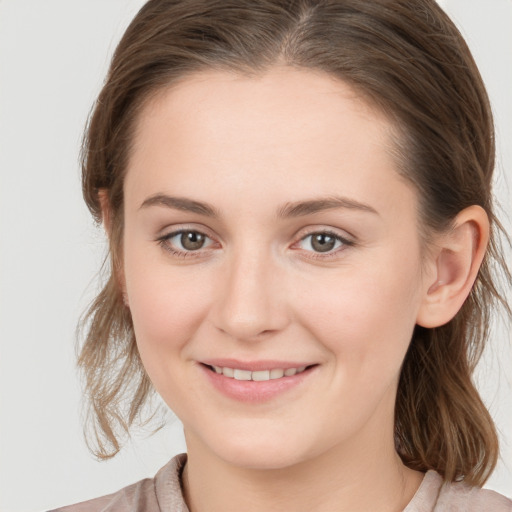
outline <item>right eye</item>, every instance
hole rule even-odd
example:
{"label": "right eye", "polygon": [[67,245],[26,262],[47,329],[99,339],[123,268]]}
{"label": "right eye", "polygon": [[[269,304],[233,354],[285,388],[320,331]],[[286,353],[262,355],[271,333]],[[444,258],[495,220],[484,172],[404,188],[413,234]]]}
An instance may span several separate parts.
{"label": "right eye", "polygon": [[178,231],[172,232],[162,237],[158,240],[162,246],[173,254],[179,256],[185,256],[210,246],[213,242],[213,240],[203,233],[196,230],[180,230]]}

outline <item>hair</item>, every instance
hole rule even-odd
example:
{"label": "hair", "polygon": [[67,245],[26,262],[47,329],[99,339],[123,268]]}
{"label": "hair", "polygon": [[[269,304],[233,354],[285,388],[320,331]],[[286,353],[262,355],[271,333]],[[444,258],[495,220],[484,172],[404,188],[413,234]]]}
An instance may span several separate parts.
{"label": "hair", "polygon": [[471,204],[483,207],[491,222],[491,240],[471,293],[456,316],[448,324],[432,329],[416,327],[402,367],[395,406],[395,448],[406,466],[421,471],[435,469],[447,481],[462,480],[481,487],[495,468],[499,452],[495,426],[471,379],[489,334],[492,311],[500,304],[510,313],[499,285],[499,272],[511,281],[498,236],[503,230],[494,213],[491,187],[495,153],[493,121],[489,101],[479,71],[459,31],[434,0],[151,0],[144,5],[126,31],[114,53],[108,75],[89,118],[82,149],[83,193],[87,205],[98,224],[102,219],[101,196],[104,190],[109,204],[110,246],[106,283],[82,319],[83,341],[78,362],[85,379],[92,433],[89,445],[100,459],[116,455],[131,427],[144,422],[143,412],[154,391],[138,354],[129,308],[124,305],[119,279],[123,230],[123,182],[138,117],[150,97],[195,73],[211,69],[257,77],[275,64],[322,72],[342,80],[390,119],[397,132],[393,145],[399,170],[418,190],[421,232],[434,233],[449,229],[456,215]]}

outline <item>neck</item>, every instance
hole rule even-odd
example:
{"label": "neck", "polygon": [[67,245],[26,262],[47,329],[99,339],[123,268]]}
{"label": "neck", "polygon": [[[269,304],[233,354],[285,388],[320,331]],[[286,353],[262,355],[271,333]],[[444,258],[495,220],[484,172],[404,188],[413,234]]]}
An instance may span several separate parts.
{"label": "neck", "polygon": [[184,471],[183,480],[185,499],[191,512],[227,512],[243,510],[248,512],[293,510],[299,512],[314,510],[318,512],[348,511],[357,512],[376,510],[383,512],[399,512],[405,508],[421,483],[424,474],[409,469],[404,466],[395,451],[392,432],[387,435],[369,429],[368,436],[358,434],[358,440],[351,440],[326,452],[284,468],[272,469],[244,468],[225,461],[207,448],[193,434],[187,433],[188,461]]}

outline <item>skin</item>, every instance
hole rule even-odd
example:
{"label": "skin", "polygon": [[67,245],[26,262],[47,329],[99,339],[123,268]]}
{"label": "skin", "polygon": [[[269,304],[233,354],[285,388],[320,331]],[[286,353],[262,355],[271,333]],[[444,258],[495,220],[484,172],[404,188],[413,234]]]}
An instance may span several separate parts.
{"label": "skin", "polygon": [[[440,324],[439,313],[447,314],[447,296],[455,313],[469,291],[485,240],[475,220],[480,211],[461,219],[457,242],[472,256],[459,259],[451,237],[440,250],[422,254],[415,189],[396,172],[397,166],[390,155],[390,122],[360,99],[349,86],[326,75],[277,66],[256,79],[217,71],[201,72],[158,94],[146,105],[139,119],[125,182],[125,227],[123,245],[123,285],[133,320],[138,347],[145,368],[157,391],[184,424],[189,457],[184,476],[184,493],[191,512],[245,510],[402,511],[421,483],[423,474],[404,467],[395,451],[393,440],[393,413],[400,368],[416,324]],[[264,402],[244,402],[227,397],[212,386],[199,362],[212,358],[229,358],[245,361],[269,360],[298,361],[317,365],[297,386]],[[333,207],[292,217],[278,217],[278,212],[290,203],[342,196],[367,208]],[[210,204],[219,215],[214,217],[148,200],[158,195],[184,198]],[[171,250],[185,251],[178,236],[167,236],[182,228],[207,235],[203,248],[176,256]],[[327,253],[316,252],[309,235],[328,231],[346,240]]]}

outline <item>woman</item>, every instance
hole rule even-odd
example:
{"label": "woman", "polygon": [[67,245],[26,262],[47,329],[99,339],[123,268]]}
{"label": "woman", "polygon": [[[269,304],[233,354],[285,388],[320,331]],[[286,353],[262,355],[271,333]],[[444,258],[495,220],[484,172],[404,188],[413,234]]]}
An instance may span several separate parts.
{"label": "woman", "polygon": [[512,501],[496,493],[479,489],[495,467],[498,451],[495,427],[470,378],[486,339],[491,309],[500,303],[509,311],[491,269],[499,265],[510,283],[510,276],[495,239],[500,226],[493,212],[491,185],[494,157],[492,117],[480,75],[460,34],[434,1],[281,0],[235,1],[151,0],[140,10],[116,50],[108,76],[89,123],[83,151],[83,185],[85,200],[96,220],[103,222],[110,241],[111,277],[87,314],[85,342],[79,360],[86,377],[98,456],[110,457],[120,449],[119,436],[142,418],[140,413],[154,389],[183,422],[188,454],[176,457],[151,480],[144,480],[114,494],[60,510],[146,510],[153,511],[306,510],[327,511],[512,510]]}

